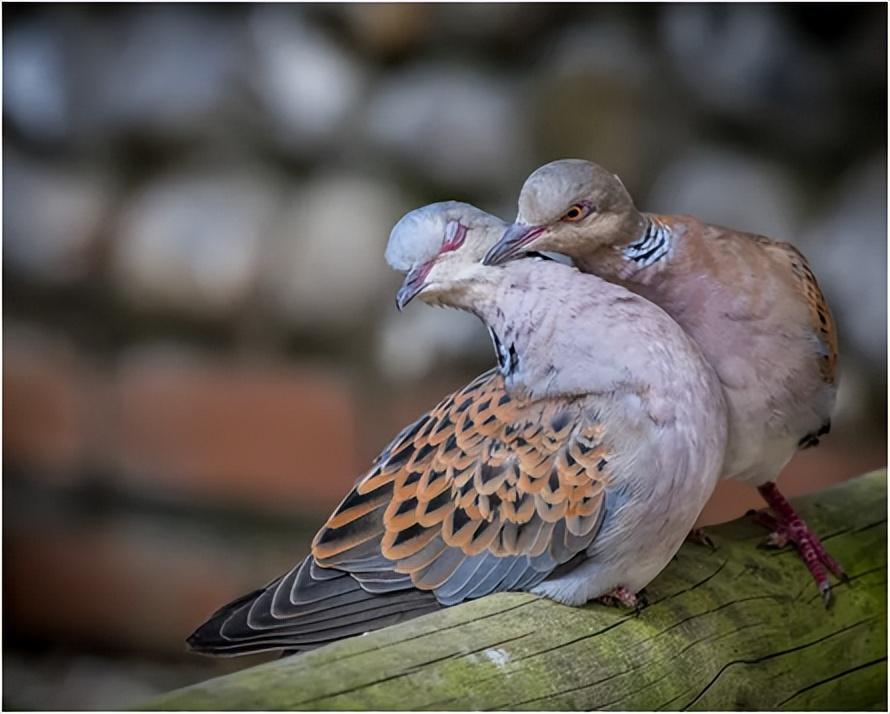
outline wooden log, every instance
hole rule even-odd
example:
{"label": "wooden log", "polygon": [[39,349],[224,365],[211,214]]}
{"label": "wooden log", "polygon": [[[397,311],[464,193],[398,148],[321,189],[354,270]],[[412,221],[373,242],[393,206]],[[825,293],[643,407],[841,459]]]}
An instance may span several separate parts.
{"label": "wooden log", "polygon": [[887,592],[886,471],[872,473],[796,501],[802,514],[848,571],[850,581],[833,587],[834,605],[826,610],[811,579],[795,552],[760,548],[766,532],[747,517],[709,530],[717,548],[687,543],[667,569],[647,589],[650,604],[639,614],[595,604],[573,609],[528,594],[508,593],[483,598],[399,625],[171,692],[149,703],[145,709],[464,710],[495,709],[566,710],[599,709],[622,710],[661,709],[726,710],[782,709],[887,710],[886,617]]}

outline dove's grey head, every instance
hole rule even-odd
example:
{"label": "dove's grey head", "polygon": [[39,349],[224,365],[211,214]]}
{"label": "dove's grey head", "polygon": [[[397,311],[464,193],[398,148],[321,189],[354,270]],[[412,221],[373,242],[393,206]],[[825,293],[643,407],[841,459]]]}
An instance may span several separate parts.
{"label": "dove's grey head", "polygon": [[578,259],[608,245],[623,245],[637,238],[643,227],[643,220],[627,191],[618,177],[597,164],[585,160],[570,159],[551,162],[535,170],[524,183],[519,198],[519,209],[516,221],[485,257],[485,264],[495,265],[516,258],[529,251],[555,251]]}
{"label": "dove's grey head", "polygon": [[484,269],[480,262],[485,253],[500,238],[507,226],[504,221],[469,204],[450,201],[432,204],[413,210],[401,218],[391,231],[385,255],[390,267],[408,274],[396,297],[397,308],[402,309],[417,295],[426,302],[458,304],[448,298],[453,294],[461,292],[467,281],[471,281]]}

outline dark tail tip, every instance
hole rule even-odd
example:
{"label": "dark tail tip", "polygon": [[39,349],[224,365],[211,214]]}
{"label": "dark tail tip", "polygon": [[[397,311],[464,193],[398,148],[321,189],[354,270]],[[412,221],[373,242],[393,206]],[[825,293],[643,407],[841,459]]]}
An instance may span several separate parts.
{"label": "dark tail tip", "polygon": [[225,623],[236,610],[252,602],[263,593],[265,589],[259,589],[246,594],[223,606],[216,611],[190,635],[185,639],[190,651],[203,654],[220,654],[227,653],[233,643],[222,635],[222,629]]}
{"label": "dark tail tip", "polygon": [[213,654],[221,651],[225,645],[232,645],[221,636],[220,627],[220,623],[217,617],[213,617],[199,627],[190,635],[186,639],[186,643],[189,651],[201,654]]}

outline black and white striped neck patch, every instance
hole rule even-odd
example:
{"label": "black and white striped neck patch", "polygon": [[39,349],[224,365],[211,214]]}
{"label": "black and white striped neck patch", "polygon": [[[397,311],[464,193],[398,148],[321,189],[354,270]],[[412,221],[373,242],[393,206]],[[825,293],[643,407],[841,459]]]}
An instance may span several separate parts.
{"label": "black and white striped neck patch", "polygon": [[640,267],[647,267],[655,263],[669,253],[671,248],[671,236],[670,231],[665,225],[653,218],[648,218],[645,232],[639,240],[623,248],[623,254],[625,258],[635,263]]}
{"label": "black and white striped neck patch", "polygon": [[498,337],[495,331],[489,325],[488,330],[494,346],[498,361],[498,366],[501,373],[505,378],[510,377],[518,368],[519,359],[515,347],[512,343],[507,347]]}

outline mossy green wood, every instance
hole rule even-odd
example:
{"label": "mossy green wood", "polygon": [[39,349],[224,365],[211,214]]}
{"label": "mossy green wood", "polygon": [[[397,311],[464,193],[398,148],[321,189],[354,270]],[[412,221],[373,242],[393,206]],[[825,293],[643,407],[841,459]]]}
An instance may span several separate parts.
{"label": "mossy green wood", "polygon": [[887,707],[886,662],[886,472],[881,470],[797,501],[800,511],[847,570],[850,582],[833,587],[834,605],[826,611],[810,577],[794,552],[761,549],[765,531],[745,518],[708,530],[718,548],[686,543],[672,564],[646,589],[651,604],[638,615],[596,604],[574,609],[526,594],[507,593],[484,598],[376,632],[174,691],[147,704],[150,709],[468,710],[491,709],[568,710],[693,709],[697,710],[780,709],[879,710]]}

